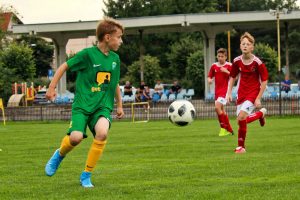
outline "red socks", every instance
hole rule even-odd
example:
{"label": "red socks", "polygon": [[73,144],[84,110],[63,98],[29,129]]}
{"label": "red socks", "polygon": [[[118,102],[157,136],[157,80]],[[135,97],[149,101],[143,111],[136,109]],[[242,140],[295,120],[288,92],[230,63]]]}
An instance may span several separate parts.
{"label": "red socks", "polygon": [[245,120],[240,120],[242,121],[238,121],[239,128],[238,131],[238,146],[243,146],[241,147],[245,148],[245,141],[247,130],[247,121]]}
{"label": "red socks", "polygon": [[254,113],[249,115],[246,119],[247,123],[250,123],[256,120],[261,118],[263,115],[264,114],[260,111],[258,111]]}
{"label": "red socks", "polygon": [[219,123],[221,128],[225,128],[224,115],[225,114],[220,114],[222,115],[218,115],[218,117]]}
{"label": "red socks", "polygon": [[232,133],[233,131],[229,121],[228,115],[224,113],[220,114],[222,115],[218,115],[219,123],[220,123],[220,127],[223,128]]}

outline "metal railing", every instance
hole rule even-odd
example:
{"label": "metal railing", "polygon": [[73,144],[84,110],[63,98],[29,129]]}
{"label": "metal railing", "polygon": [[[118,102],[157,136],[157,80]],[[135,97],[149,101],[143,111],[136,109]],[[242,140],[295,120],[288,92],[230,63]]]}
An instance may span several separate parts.
{"label": "metal railing", "polygon": [[[71,105],[57,105],[52,104],[52,105],[31,106],[25,107],[8,107],[4,108],[6,121],[45,121],[64,120],[68,121],[71,117]],[[143,120],[142,118],[148,117],[152,120],[156,120],[167,119],[167,114],[168,108],[171,102],[161,102],[157,103],[150,103],[150,110],[145,109],[145,105],[136,105],[133,112],[131,104],[124,104],[125,119],[131,121],[133,116],[131,115],[134,113],[136,120]],[[290,115],[300,115],[300,100],[299,96],[294,98],[281,98],[281,106],[279,105],[279,101],[271,98],[265,98],[262,103],[264,107],[268,110],[267,115],[270,116],[274,116],[279,115],[283,116]],[[205,101],[207,100],[191,100],[196,110],[196,119],[208,119],[215,118],[216,116],[213,100]],[[236,107],[233,102],[232,104],[226,106],[226,111],[230,117],[236,117]],[[3,121],[3,117],[0,115],[0,121]],[[113,118],[115,113],[115,109],[113,112]]]}

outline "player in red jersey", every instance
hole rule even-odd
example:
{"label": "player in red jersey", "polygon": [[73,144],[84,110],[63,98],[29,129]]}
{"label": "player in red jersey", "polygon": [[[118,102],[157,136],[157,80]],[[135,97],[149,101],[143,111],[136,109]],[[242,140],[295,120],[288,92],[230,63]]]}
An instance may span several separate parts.
{"label": "player in red jersey", "polygon": [[212,85],[213,79],[214,77],[215,81],[215,110],[217,114],[219,122],[221,128],[219,134],[219,136],[225,136],[231,134],[233,135],[233,131],[228,118],[228,115],[226,114],[224,106],[226,105],[227,101],[225,97],[227,92],[228,87],[229,75],[231,70],[232,64],[226,61],[227,57],[227,50],[223,48],[220,48],[217,52],[217,58],[218,62],[217,62],[212,65],[208,74],[208,83]]}
{"label": "player in red jersey", "polygon": [[[247,123],[250,123],[256,120],[259,120],[261,126],[264,126],[265,120],[266,109],[261,107],[261,98],[266,87],[268,78],[268,73],[267,69],[265,65],[259,58],[252,54],[254,49],[254,45],[255,41],[253,36],[247,32],[241,36],[240,41],[240,47],[242,54],[234,59],[230,76],[229,86],[227,94],[227,100],[232,102],[232,90],[235,80],[239,74],[238,84],[237,85],[238,89],[237,94],[237,118],[239,127],[238,132],[238,146],[235,150],[235,153],[245,153],[245,142],[247,130]],[[261,108],[260,110],[252,114],[250,113],[256,108]]]}

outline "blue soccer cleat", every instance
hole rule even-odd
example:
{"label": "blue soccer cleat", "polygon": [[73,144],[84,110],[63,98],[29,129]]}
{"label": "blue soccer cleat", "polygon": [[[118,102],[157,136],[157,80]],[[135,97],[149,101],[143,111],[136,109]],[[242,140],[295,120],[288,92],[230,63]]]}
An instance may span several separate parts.
{"label": "blue soccer cleat", "polygon": [[86,171],[82,172],[81,176],[80,177],[80,182],[82,186],[86,188],[91,188],[95,186],[91,183],[90,177],[91,179],[91,172],[84,172]]}
{"label": "blue soccer cleat", "polygon": [[47,176],[53,176],[57,170],[57,169],[61,162],[64,158],[64,157],[59,154],[59,149],[57,149],[54,153],[52,157],[50,158],[45,167],[45,171]]}

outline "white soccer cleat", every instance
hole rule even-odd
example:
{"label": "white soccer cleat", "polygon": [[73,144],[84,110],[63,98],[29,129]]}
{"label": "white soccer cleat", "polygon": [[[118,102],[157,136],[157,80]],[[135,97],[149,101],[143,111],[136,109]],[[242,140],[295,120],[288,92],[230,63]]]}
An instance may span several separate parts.
{"label": "white soccer cleat", "polygon": [[240,146],[236,148],[234,152],[237,154],[241,154],[246,153],[245,147],[244,149],[242,146]]}

